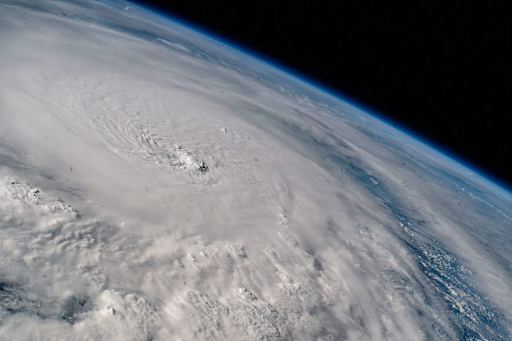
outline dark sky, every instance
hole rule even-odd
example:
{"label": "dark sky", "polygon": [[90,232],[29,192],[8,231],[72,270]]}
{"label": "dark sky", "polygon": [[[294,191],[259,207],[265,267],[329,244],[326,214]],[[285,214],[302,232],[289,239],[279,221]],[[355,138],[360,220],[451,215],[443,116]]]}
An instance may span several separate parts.
{"label": "dark sky", "polygon": [[467,164],[512,188],[512,66],[512,2],[441,1],[428,2],[418,1],[404,2],[400,5],[384,2],[378,5],[357,1],[239,1],[235,2],[198,0],[178,1],[138,1],[161,10],[277,62],[305,76],[383,116],[453,155]]}

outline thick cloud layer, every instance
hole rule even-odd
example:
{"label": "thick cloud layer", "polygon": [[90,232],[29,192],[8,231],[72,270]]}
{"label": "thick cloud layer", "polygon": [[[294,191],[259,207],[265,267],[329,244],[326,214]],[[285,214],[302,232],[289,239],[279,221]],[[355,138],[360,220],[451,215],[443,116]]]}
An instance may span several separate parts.
{"label": "thick cloud layer", "polygon": [[0,306],[0,339],[208,340],[212,339],[323,340],[506,340],[512,337],[512,199],[510,194],[435,151],[353,107],[222,44],[128,3],[104,1],[26,1],[0,1]]}

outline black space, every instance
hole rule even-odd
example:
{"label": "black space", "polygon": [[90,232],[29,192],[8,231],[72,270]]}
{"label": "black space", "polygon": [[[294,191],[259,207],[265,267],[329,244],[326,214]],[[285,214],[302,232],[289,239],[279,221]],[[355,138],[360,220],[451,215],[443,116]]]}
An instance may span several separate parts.
{"label": "black space", "polygon": [[305,2],[267,1],[151,1],[138,1],[172,15],[286,66],[379,114],[443,149],[465,163],[512,188],[512,132],[510,128],[512,111],[512,23],[512,3],[461,1],[429,2],[417,1],[400,5],[383,2],[379,5],[356,1],[309,1]]}

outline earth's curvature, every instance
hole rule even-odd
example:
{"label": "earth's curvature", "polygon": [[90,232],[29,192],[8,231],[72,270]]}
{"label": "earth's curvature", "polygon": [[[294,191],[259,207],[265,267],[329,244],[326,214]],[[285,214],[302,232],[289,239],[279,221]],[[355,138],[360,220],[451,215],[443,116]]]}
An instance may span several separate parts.
{"label": "earth's curvature", "polygon": [[511,340],[512,332],[512,195],[454,160],[342,100],[219,41],[131,3],[120,1],[66,1],[0,0],[0,340]]}

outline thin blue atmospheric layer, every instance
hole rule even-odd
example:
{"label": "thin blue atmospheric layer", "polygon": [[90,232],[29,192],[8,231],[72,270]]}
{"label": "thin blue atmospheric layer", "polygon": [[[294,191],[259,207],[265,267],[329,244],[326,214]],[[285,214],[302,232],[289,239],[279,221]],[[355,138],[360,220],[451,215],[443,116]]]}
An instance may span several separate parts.
{"label": "thin blue atmospheric layer", "polygon": [[[336,90],[291,68],[286,65],[261,54],[246,46],[243,46],[218,33],[214,32],[189,21],[169,13],[145,4],[143,5],[137,1],[126,2],[134,5],[134,8],[142,9],[165,20],[173,22],[222,44],[236,52],[252,58],[281,72],[286,75],[302,82],[338,100],[343,102],[372,117],[378,120],[383,124],[394,128],[409,138],[418,142],[443,155],[457,164],[463,169],[467,169],[478,175],[488,183],[496,187],[512,201],[512,188],[472,163],[462,159],[435,142],[410,130],[395,120],[392,119],[383,114],[377,113],[375,109]],[[115,2],[110,0],[96,0],[114,6]],[[125,6],[115,6],[121,9]]]}

